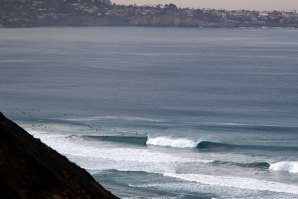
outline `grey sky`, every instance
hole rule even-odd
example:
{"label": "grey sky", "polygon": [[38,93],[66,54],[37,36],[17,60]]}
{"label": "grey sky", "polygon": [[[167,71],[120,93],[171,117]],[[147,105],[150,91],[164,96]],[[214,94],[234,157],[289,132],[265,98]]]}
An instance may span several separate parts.
{"label": "grey sky", "polygon": [[132,4],[136,3],[137,5],[160,4],[164,4],[173,3],[180,7],[207,8],[214,8],[235,9],[239,9],[262,10],[288,10],[286,11],[297,10],[298,12],[298,0],[110,0],[114,3],[119,4]]}

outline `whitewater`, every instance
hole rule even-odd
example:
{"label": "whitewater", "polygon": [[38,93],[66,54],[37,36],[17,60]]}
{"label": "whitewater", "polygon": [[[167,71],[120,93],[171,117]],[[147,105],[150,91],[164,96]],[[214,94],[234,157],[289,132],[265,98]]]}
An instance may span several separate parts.
{"label": "whitewater", "polygon": [[180,148],[194,148],[198,146],[199,141],[190,140],[183,138],[176,138],[162,137],[158,137],[152,138],[148,137],[146,144],[150,145],[163,146],[173,147]]}
{"label": "whitewater", "polygon": [[[204,184],[253,190],[267,191],[281,193],[298,194],[298,186],[284,183],[280,183],[272,181],[259,180],[251,178],[247,178],[230,176],[220,176],[196,174],[190,174],[176,173],[175,168],[176,168],[185,164],[192,164],[196,165],[205,164],[211,164],[215,162],[215,160],[207,160],[181,157],[156,150],[155,152],[144,148],[133,149],[129,147],[107,148],[97,147],[90,142],[85,140],[81,137],[77,137],[70,136],[49,134],[45,132],[33,131],[31,129],[30,133],[36,138],[40,139],[45,143],[66,156],[83,167],[89,170],[94,174],[106,170],[142,172],[160,174],[164,176],[176,178],[192,182],[196,182]],[[151,144],[162,147],[187,148],[194,148],[199,144],[197,142],[181,138],[171,138],[165,137],[149,138],[146,144]],[[298,173],[297,168],[298,162],[280,162],[271,164],[268,170],[281,171],[285,171],[293,173]]]}

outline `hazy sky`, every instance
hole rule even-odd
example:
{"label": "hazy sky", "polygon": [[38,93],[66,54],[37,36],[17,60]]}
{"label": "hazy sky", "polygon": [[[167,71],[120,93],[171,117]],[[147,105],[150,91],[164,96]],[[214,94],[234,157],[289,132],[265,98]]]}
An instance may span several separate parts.
{"label": "hazy sky", "polygon": [[239,9],[262,10],[288,10],[286,11],[297,10],[298,12],[298,0],[110,0],[114,3],[119,4],[132,4],[136,3],[137,5],[158,4],[164,4],[173,3],[180,7],[207,8],[214,8],[235,9]]}

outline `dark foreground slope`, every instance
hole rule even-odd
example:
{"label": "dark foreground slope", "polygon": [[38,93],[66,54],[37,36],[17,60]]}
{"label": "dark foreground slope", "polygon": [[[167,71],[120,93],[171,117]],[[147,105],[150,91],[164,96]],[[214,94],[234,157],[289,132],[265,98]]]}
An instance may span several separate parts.
{"label": "dark foreground slope", "polygon": [[6,118],[0,112],[0,199],[11,198],[41,198],[45,199],[49,198],[54,199],[67,198],[71,199],[82,198],[117,198],[110,193],[107,191],[94,180],[89,173],[79,167],[75,164],[67,160],[67,158],[63,156],[33,137],[20,127]]}

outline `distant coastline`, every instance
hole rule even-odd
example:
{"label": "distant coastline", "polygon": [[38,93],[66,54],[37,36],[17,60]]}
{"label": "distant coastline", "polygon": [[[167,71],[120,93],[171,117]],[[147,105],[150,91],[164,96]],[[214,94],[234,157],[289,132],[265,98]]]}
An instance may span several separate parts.
{"label": "distant coastline", "polygon": [[295,11],[291,12],[277,11],[262,11],[236,10],[230,11],[226,10],[204,9],[179,8],[175,5],[171,4],[152,6],[130,6],[111,4],[110,1],[104,0],[86,1],[82,2],[77,0],[57,1],[50,2],[50,1],[16,1],[12,2],[4,0],[0,7],[1,14],[0,17],[0,27],[31,27],[54,26],[141,26],[166,27],[170,26],[177,27],[223,27],[227,28],[248,27],[298,27],[298,13]]}

